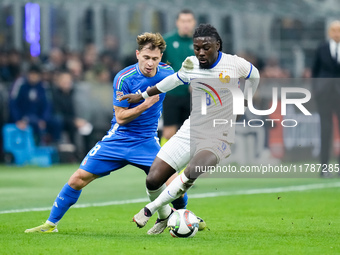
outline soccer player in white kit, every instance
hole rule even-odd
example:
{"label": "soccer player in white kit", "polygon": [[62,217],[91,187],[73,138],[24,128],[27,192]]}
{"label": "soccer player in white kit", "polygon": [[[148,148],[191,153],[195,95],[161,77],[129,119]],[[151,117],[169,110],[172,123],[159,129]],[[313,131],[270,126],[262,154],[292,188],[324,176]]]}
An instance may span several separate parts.
{"label": "soccer player in white kit", "polygon": [[[180,85],[191,85],[193,90],[191,119],[187,119],[177,133],[162,147],[152,165],[146,180],[147,194],[152,202],[146,205],[133,219],[140,228],[145,226],[151,216],[158,210],[159,217],[153,227],[149,230],[147,234],[161,234],[167,226],[167,220],[172,212],[169,203],[183,194],[192,186],[197,178],[202,172],[197,172],[195,166],[206,167],[215,166],[223,159],[230,155],[230,145],[234,142],[235,128],[231,126],[225,126],[217,132],[212,132],[212,136],[206,137],[206,131],[211,128],[205,119],[192,116],[202,109],[197,107],[199,99],[194,92],[202,88],[202,84],[214,90],[215,83],[206,84],[199,80],[219,80],[226,83],[231,87],[237,87],[239,78],[245,78],[245,99],[247,96],[248,88],[252,88],[253,95],[259,83],[259,72],[251,63],[235,55],[222,53],[222,41],[216,29],[208,24],[201,24],[195,31],[193,36],[195,56],[188,57],[183,63],[181,69],[176,73],[171,75],[141,94],[131,94],[123,96],[121,100],[127,99],[129,103],[135,103],[154,95],[168,91]],[[225,119],[229,119],[235,123],[236,119],[232,109],[232,93],[225,92],[218,98],[225,108],[224,114]],[[175,171],[179,171],[187,165],[186,169],[166,187],[165,182]],[[216,108],[209,113],[213,117],[221,111]],[[246,107],[248,101],[244,100],[244,104]]]}

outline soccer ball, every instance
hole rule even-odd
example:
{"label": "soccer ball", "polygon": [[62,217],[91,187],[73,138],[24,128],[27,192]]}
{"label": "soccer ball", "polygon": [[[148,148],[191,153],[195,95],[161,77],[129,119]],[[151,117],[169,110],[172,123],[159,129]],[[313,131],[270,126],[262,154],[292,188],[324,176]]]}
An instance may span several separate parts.
{"label": "soccer ball", "polygon": [[180,209],[173,212],[168,221],[167,225],[169,229],[170,234],[174,237],[179,237],[183,238],[192,237],[197,233],[199,225],[199,222],[195,214],[188,210],[184,209]]}

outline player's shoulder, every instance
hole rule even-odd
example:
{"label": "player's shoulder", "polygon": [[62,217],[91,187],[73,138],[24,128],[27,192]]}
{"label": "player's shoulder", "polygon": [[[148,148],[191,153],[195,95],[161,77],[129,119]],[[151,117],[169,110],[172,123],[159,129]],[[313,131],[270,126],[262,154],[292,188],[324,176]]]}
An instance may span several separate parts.
{"label": "player's shoulder", "polygon": [[161,62],[158,65],[158,70],[157,77],[162,77],[162,79],[168,76],[173,74],[174,72],[173,68],[169,65],[165,63]]}
{"label": "player's shoulder", "polygon": [[127,75],[134,72],[137,72],[137,69],[136,64],[132,64],[134,65],[131,65],[123,69],[119,72],[117,73],[116,77],[126,76]]}
{"label": "player's shoulder", "polygon": [[238,55],[232,54],[234,55],[222,52],[222,59],[230,60],[234,60],[240,58]]}
{"label": "player's shoulder", "polygon": [[123,69],[119,72],[117,74],[115,77],[114,82],[114,84],[113,84],[116,89],[121,89],[122,87],[123,82],[128,80],[136,74],[138,73],[136,64],[132,65],[131,65]]}
{"label": "player's shoulder", "polygon": [[173,68],[169,65],[165,63],[161,62],[158,64],[158,68],[161,70],[174,72]]}
{"label": "player's shoulder", "polygon": [[234,54],[234,55],[229,54],[225,53],[222,53],[222,62],[229,64],[233,63],[238,64],[243,64],[248,63],[248,61],[244,59],[244,58]]}

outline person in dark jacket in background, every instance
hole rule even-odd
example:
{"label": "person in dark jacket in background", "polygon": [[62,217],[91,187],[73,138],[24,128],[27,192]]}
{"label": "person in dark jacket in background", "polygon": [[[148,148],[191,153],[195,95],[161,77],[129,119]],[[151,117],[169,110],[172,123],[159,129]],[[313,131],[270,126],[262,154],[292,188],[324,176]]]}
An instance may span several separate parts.
{"label": "person in dark jacket in background", "polygon": [[[339,102],[340,94],[340,20],[331,22],[328,32],[329,36],[329,41],[323,43],[317,48],[312,72],[312,77],[317,78],[313,84],[313,91],[316,99],[318,112],[320,116],[321,132],[321,162],[323,171],[321,173],[321,177],[327,177],[330,175],[328,170],[330,155],[330,150],[332,142],[333,113],[337,115],[340,131],[340,100]],[[338,160],[340,164],[340,157]]]}
{"label": "person in dark jacket in background", "polygon": [[75,145],[76,141],[75,137],[77,132],[89,124],[86,120],[78,117],[76,113],[75,103],[75,89],[73,79],[71,74],[67,71],[61,71],[56,78],[56,82],[53,87],[52,91],[53,105],[53,112],[56,119],[61,127],[61,131],[67,134],[70,143]]}
{"label": "person in dark jacket in background", "polygon": [[[22,77],[16,80],[12,88],[10,95],[10,120],[15,123],[19,129],[25,129],[28,125],[32,127],[35,137],[36,144],[55,142],[59,140],[60,136],[60,128],[53,118],[51,111],[51,105],[47,98],[46,90],[41,79],[41,69],[37,66],[31,66],[28,71],[27,77]],[[47,138],[44,142],[42,138]]]}
{"label": "person in dark jacket in background", "polygon": [[[191,10],[185,9],[178,13],[176,21],[176,30],[165,35],[164,39],[167,45],[165,52],[163,53],[162,62],[170,64],[176,73],[182,66],[182,62],[188,57],[194,55],[193,41],[192,37],[196,23],[194,14]],[[180,86],[170,91],[167,94],[163,104],[163,114],[164,124],[161,142],[162,147],[177,131],[190,114],[190,92],[188,86]]]}
{"label": "person in dark jacket in background", "polygon": [[72,78],[71,74],[65,71],[58,74],[56,79],[56,83],[53,87],[52,93],[53,103],[53,111],[56,118],[61,123],[62,131],[66,132],[71,143],[75,145],[75,136],[77,129],[75,123],[75,117],[74,102],[73,98],[74,94],[74,90],[72,82]]}

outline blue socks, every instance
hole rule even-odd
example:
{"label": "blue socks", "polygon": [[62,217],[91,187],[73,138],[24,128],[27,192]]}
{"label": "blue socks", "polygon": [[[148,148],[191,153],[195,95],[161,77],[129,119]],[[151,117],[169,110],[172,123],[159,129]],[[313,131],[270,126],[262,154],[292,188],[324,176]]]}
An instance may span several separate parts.
{"label": "blue socks", "polygon": [[54,203],[49,216],[48,221],[53,222],[51,223],[57,224],[66,212],[72,205],[76,203],[81,193],[81,190],[76,190],[71,187],[66,183],[58,195]]}
{"label": "blue socks", "polygon": [[182,209],[186,209],[186,208],[188,201],[188,197],[187,193],[185,193],[183,198],[181,198],[181,197],[173,201],[172,202],[173,208],[177,209],[175,210]]}
{"label": "blue socks", "polygon": [[[81,190],[76,190],[71,187],[66,183],[58,195],[54,203],[49,216],[48,221],[53,222],[51,223],[57,224],[71,206],[76,203],[81,193]],[[172,204],[175,209],[185,209],[187,205],[188,201],[188,197],[186,192],[183,198],[179,198],[173,201]]]}

